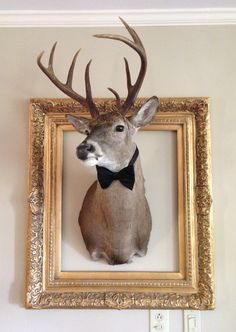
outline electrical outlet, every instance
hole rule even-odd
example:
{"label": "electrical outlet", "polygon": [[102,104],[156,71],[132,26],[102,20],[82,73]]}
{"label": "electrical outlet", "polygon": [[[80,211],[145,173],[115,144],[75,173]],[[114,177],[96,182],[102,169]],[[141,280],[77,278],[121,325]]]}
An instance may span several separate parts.
{"label": "electrical outlet", "polygon": [[165,332],[169,332],[169,311],[167,310],[150,310],[150,332],[160,332],[158,331]]}
{"label": "electrical outlet", "polygon": [[184,332],[201,332],[201,322],[200,311],[196,310],[184,310]]}

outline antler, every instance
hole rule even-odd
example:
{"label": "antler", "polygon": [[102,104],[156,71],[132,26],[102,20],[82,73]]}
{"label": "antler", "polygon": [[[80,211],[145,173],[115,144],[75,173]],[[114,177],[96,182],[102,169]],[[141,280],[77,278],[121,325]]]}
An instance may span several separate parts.
{"label": "antler", "polygon": [[146,71],[147,66],[147,62],[146,53],[143,45],[139,37],[133,28],[131,28],[120,16],[120,19],[132,37],[133,41],[127,38],[120,35],[106,34],[99,34],[93,35],[98,38],[103,38],[117,40],[122,42],[126,44],[132,48],[137,52],[140,57],[141,61],[141,65],[139,73],[136,81],[132,86],[131,82],[131,78],[129,66],[128,62],[126,58],[124,58],[125,62],[126,73],[127,79],[127,84],[128,94],[125,102],[121,105],[120,97],[118,93],[111,88],[107,88],[116,96],[117,105],[120,109],[120,113],[126,114],[131,106],[133,105],[140,89],[142,85]]}
{"label": "antler", "polygon": [[37,62],[40,68],[45,74],[53,83],[55,85],[63,92],[67,95],[74,99],[89,110],[91,116],[95,118],[99,116],[99,112],[94,102],[93,102],[90,82],[89,71],[90,65],[92,60],[90,60],[86,67],[85,74],[86,99],[77,93],[72,89],[72,84],[74,69],[78,54],[79,54],[80,50],[77,51],[74,56],[69,70],[66,83],[62,83],[54,74],[53,64],[54,54],[57,43],[57,41],[53,46],[51,50],[50,56],[49,58],[48,67],[44,66],[41,61],[44,51],[37,57]]}

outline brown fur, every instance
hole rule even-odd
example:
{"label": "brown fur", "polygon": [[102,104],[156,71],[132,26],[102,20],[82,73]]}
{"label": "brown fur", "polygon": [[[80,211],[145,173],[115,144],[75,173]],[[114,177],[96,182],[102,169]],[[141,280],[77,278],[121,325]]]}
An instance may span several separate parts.
{"label": "brown fur", "polygon": [[120,264],[130,262],[135,254],[141,256],[146,254],[151,228],[151,217],[149,208],[145,196],[144,181],[141,168],[140,160],[138,159],[135,165],[136,181],[132,191],[125,187],[118,181],[114,181],[109,188],[104,190],[97,181],[90,187],[85,197],[79,217],[79,222],[84,240],[88,251],[93,259],[99,259],[101,256],[108,260],[109,264]]}

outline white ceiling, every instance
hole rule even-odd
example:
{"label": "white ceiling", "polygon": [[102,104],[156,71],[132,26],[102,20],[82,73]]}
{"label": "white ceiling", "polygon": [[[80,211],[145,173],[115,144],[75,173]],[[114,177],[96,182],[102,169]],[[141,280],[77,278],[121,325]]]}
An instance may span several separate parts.
{"label": "white ceiling", "polygon": [[236,0],[112,0],[55,0],[51,1],[47,0],[0,0],[0,10],[78,10],[104,10],[147,9],[184,9],[207,8],[236,8]]}

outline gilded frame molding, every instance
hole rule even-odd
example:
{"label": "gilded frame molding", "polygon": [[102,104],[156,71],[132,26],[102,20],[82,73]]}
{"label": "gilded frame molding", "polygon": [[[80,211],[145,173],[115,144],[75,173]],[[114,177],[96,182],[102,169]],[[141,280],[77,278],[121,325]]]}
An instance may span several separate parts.
{"label": "gilded frame molding", "polygon": [[[66,118],[66,114],[71,113],[89,115],[78,103],[68,99],[32,99],[30,103],[29,191],[29,220],[27,240],[26,308],[40,309],[45,308],[84,308],[149,309],[156,308],[175,309],[179,308],[206,309],[213,309],[215,304],[213,273],[211,167],[210,136],[210,123],[209,102],[207,98],[162,98],[160,111],[153,121],[145,130],[175,130],[177,135],[178,200],[179,271],[174,272],[100,272],[60,271],[61,231],[62,149],[63,131],[73,130]],[[101,111],[111,110],[116,107],[112,99],[97,99],[96,102]],[[139,98],[134,107],[138,108],[143,101]]]}

